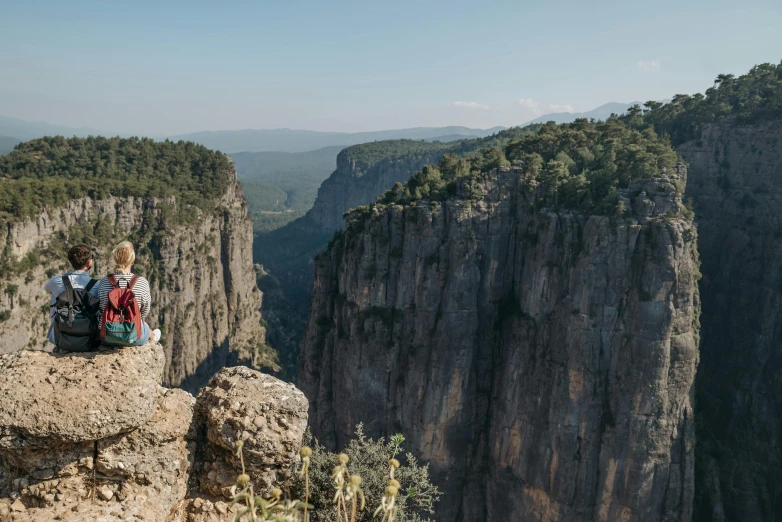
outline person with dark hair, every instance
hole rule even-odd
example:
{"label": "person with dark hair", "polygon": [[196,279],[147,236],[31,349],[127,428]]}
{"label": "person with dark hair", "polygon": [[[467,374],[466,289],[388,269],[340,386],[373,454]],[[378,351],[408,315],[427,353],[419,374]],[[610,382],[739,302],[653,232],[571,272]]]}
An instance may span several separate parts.
{"label": "person with dark hair", "polygon": [[91,248],[83,243],[71,247],[66,255],[73,269],[65,274],[53,276],[45,285],[44,290],[51,296],[50,325],[47,338],[54,345],[58,345],[58,338],[55,326],[56,319],[58,298],[66,292],[88,293],[97,297],[97,288],[89,272],[93,266],[93,253]]}

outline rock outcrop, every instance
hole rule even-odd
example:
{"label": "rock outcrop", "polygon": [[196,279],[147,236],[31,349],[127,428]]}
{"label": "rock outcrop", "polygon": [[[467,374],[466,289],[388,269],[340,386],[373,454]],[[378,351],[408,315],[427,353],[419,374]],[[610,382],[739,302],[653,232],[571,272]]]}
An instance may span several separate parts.
{"label": "rock outcrop", "polygon": [[342,447],[359,421],[372,436],[403,432],[410,450],[431,466],[433,478],[449,499],[438,506],[438,519],[445,521],[690,521],[693,493],[694,445],[693,384],[698,357],[697,234],[675,187],[685,182],[682,168],[658,179],[634,183],[620,194],[628,212],[624,217],[588,216],[538,207],[543,189],[528,190],[516,171],[482,174],[480,200],[460,199],[390,207],[347,234],[317,259],[312,311],[302,346],[299,384],[310,400],[311,425],[315,436],[330,446]]}
{"label": "rock outcrop", "polygon": [[220,480],[233,483],[240,472],[233,450],[237,441],[244,439],[247,471],[260,489],[268,489],[273,482],[287,477],[299,449],[307,419],[306,400],[297,388],[245,367],[223,369],[197,399],[182,389],[165,389],[158,385],[164,370],[165,358],[162,346],[152,343],[142,346],[82,354],[59,355],[26,350],[0,357],[0,521],[48,522],[52,520],[118,522],[228,522],[234,516],[223,490],[215,486],[213,470],[220,470]]}
{"label": "rock outcrop", "polygon": [[274,485],[283,483],[291,478],[289,474],[292,465],[298,457],[298,453],[307,423],[308,402],[303,393],[293,385],[244,367],[234,367],[221,370],[199,394],[196,416],[203,433],[199,434],[204,443],[203,461],[200,476],[200,491],[219,497],[229,498],[229,489],[235,482],[236,477],[241,471],[241,465],[236,453],[236,441],[241,440],[245,442],[243,454],[246,467],[257,471],[251,475],[258,492],[268,492]]}
{"label": "rock outcrop", "polygon": [[319,186],[318,195],[311,210],[307,214],[308,219],[320,232],[331,233],[344,228],[343,214],[351,208],[367,204],[373,201],[397,182],[405,182],[413,174],[427,164],[436,164],[447,150],[434,148],[431,152],[385,158],[379,161],[370,163],[354,159],[351,147],[341,151],[337,157],[337,169]]}
{"label": "rock outcrop", "polygon": [[[64,250],[66,244],[87,237],[136,238],[138,271],[150,280],[153,296],[153,306],[148,322],[164,332],[162,342],[166,352],[165,384],[195,391],[219,368],[241,362],[260,366],[267,362],[259,350],[265,343],[265,332],[260,321],[261,294],[256,285],[252,259],[252,226],[235,172],[225,173],[231,180],[227,190],[214,204],[214,210],[200,213],[192,223],[160,227],[178,204],[174,197],[166,200],[130,198],[84,199],[72,200],[65,207],[52,210],[43,209],[36,219],[4,225],[0,235],[0,250],[22,263],[27,255],[35,259],[15,273],[0,276],[0,352],[13,352],[25,347],[45,349],[50,346],[45,337],[49,321],[47,295],[41,290],[48,277],[70,270]],[[105,275],[114,238],[95,241],[98,248],[96,278]]]}
{"label": "rock outcrop", "polygon": [[782,121],[747,126],[728,121],[705,127],[700,138],[683,144],[676,149],[689,164],[689,180],[686,195],[694,200],[702,266],[701,296],[703,301],[701,359],[696,382],[698,422],[696,480],[696,521],[771,521],[782,513],[782,449],[778,442],[782,436],[782,256]]}

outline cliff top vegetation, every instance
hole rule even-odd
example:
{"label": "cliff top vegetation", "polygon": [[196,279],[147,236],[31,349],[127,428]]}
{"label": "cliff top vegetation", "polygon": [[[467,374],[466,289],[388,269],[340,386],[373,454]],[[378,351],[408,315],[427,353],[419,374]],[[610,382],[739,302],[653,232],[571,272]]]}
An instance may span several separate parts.
{"label": "cliff top vegetation", "polygon": [[145,138],[106,138],[102,137],[68,138],[58,136],[38,139],[19,144],[9,155],[0,157],[0,220],[14,221],[34,216],[44,207],[59,207],[76,198],[104,199],[110,196],[123,197],[150,197],[163,198],[175,195],[183,207],[194,206],[205,210],[213,205],[212,200],[226,192],[230,178],[226,172],[232,169],[231,160],[223,154],[191,142],[156,141]]}
{"label": "cliff top vegetation", "polygon": [[[553,205],[592,214],[615,214],[618,202],[617,188],[627,186],[632,179],[646,179],[658,176],[662,168],[674,167],[679,159],[666,138],[658,136],[650,127],[638,130],[617,119],[606,122],[591,122],[580,118],[573,123],[560,125],[548,124],[541,126],[537,133],[528,133],[506,144],[483,147],[479,154],[463,157],[453,154],[446,154],[437,166],[429,165],[414,175],[404,184],[398,183],[378,199],[375,206],[383,207],[394,204],[405,205],[421,200],[438,201],[461,196],[457,194],[457,184],[476,180],[480,173],[496,168],[516,166],[521,172],[530,190],[537,184],[544,185]],[[346,213],[349,229],[352,222],[361,221],[372,212],[370,207],[360,207]],[[480,197],[477,191],[467,197]]]}
{"label": "cliff top vegetation", "polygon": [[651,125],[658,134],[669,136],[674,146],[699,137],[702,127],[707,124],[718,122],[730,117],[738,124],[750,124],[782,118],[782,62],[776,65],[769,63],[757,65],[746,74],[736,77],[730,74],[721,74],[715,80],[714,86],[706,90],[704,94],[687,95],[677,94],[670,103],[648,102],[643,107],[635,106],[620,118],[630,125],[636,127]]}
{"label": "cliff top vegetation", "polygon": [[377,164],[384,161],[404,160],[437,153],[448,153],[462,155],[479,154],[481,149],[487,147],[504,145],[523,136],[537,131],[542,125],[536,124],[523,127],[514,127],[483,138],[466,139],[453,142],[431,142],[406,139],[398,140],[389,140],[366,143],[345,148],[340,153],[340,160],[349,160],[355,163],[354,174],[360,178]]}

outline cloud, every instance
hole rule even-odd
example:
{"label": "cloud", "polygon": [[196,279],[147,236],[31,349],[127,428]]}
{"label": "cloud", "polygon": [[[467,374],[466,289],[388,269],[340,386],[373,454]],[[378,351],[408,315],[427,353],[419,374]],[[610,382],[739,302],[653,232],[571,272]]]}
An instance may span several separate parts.
{"label": "cloud", "polygon": [[541,112],[539,104],[531,99],[527,98],[528,99],[519,99],[518,102],[522,107],[528,110],[534,114],[540,114]]}
{"label": "cloud", "polygon": [[652,71],[660,69],[661,63],[659,59],[654,59],[650,60],[641,60],[636,62],[635,66],[639,69],[645,71]]}
{"label": "cloud", "polygon": [[455,107],[470,109],[490,110],[490,106],[484,104],[480,104],[476,102],[471,102],[457,101],[449,104],[450,106]]}
{"label": "cloud", "polygon": [[574,108],[569,104],[549,104],[546,109],[550,112],[561,112],[574,113]]}

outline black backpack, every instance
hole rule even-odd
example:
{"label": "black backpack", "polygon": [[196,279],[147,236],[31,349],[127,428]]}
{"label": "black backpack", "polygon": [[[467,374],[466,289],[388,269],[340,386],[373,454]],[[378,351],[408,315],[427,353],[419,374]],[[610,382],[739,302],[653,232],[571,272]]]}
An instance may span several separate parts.
{"label": "black backpack", "polygon": [[54,334],[56,345],[59,350],[70,352],[84,352],[92,350],[99,342],[99,332],[97,322],[97,316],[99,309],[99,299],[89,293],[97,281],[92,278],[84,289],[74,289],[68,276],[64,275],[62,279],[65,289],[56,299],[53,322]]}

